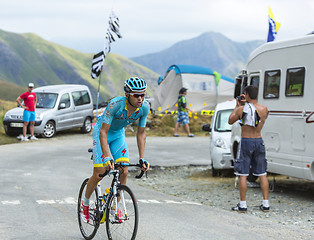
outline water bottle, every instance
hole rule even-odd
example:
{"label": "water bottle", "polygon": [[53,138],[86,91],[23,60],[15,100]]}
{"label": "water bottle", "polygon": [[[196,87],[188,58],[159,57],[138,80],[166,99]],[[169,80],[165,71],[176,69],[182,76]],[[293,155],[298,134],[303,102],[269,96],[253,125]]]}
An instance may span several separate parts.
{"label": "water bottle", "polygon": [[105,191],[105,193],[103,195],[103,202],[105,203],[108,195],[110,191],[110,188],[106,188]]}

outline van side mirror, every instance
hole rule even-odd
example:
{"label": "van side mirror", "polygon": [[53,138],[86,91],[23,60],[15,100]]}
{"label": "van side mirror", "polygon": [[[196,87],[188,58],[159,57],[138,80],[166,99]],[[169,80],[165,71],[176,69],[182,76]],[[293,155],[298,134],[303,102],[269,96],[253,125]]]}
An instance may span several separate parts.
{"label": "van side mirror", "polygon": [[202,126],[202,130],[205,131],[210,132],[211,130],[210,124],[205,124]]}
{"label": "van side mirror", "polygon": [[59,104],[58,110],[63,109],[67,108],[66,107],[65,103],[60,103],[60,106]]}

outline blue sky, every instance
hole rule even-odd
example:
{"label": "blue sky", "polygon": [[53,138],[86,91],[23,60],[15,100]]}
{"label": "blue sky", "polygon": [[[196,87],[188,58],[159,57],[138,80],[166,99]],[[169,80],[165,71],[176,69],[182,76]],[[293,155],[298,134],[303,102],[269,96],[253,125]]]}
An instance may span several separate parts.
{"label": "blue sky", "polygon": [[196,0],[190,1],[180,0],[62,0],[0,0],[0,29],[7,31],[19,33],[33,32],[46,39],[83,52],[95,53],[103,49],[105,34],[107,30],[109,13],[113,10],[120,20],[122,38],[111,44],[112,51],[127,57],[132,57],[163,50],[180,41],[196,37],[205,32],[213,31],[219,32],[234,41],[243,42],[251,40],[266,40],[268,29],[268,5],[272,10],[276,21],[282,23],[276,40],[281,40],[298,37],[314,31],[314,0],[308,0]]}

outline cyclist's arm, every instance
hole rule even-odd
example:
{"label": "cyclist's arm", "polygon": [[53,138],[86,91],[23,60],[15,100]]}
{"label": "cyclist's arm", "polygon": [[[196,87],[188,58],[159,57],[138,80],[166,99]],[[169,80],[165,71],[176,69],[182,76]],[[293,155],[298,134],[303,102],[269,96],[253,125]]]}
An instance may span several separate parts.
{"label": "cyclist's arm", "polygon": [[110,157],[108,144],[107,141],[107,134],[111,125],[104,123],[102,123],[102,124],[99,135],[100,143],[103,154],[103,158],[108,157]]}
{"label": "cyclist's arm", "polygon": [[145,127],[138,127],[137,136],[137,142],[139,154],[139,159],[144,158],[144,153],[145,149],[146,139]]}

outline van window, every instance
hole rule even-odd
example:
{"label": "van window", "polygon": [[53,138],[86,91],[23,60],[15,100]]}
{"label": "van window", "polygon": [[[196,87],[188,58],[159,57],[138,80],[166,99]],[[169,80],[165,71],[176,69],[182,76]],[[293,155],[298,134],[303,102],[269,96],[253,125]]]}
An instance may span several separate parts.
{"label": "van window", "polygon": [[36,108],[54,108],[58,95],[59,94],[53,93],[43,93],[39,92],[41,93],[36,93],[37,101]]}
{"label": "van window", "polygon": [[251,76],[250,86],[251,85],[252,85],[258,88],[259,86],[259,76]]}
{"label": "van window", "polygon": [[60,100],[60,104],[63,103],[65,104],[65,108],[69,108],[70,106],[70,97],[68,93],[66,93],[62,95]]}
{"label": "van window", "polygon": [[305,68],[303,67],[298,67],[300,68],[295,68],[287,69],[286,86],[285,94],[287,97],[294,96],[303,96],[304,88],[305,72]]}
{"label": "van window", "polygon": [[75,107],[76,106],[80,106],[81,105],[88,104],[92,101],[90,101],[90,97],[87,91],[85,89],[84,91],[80,91],[72,92],[72,95]]}
{"label": "van window", "polygon": [[222,110],[217,112],[215,124],[215,131],[220,132],[231,132],[232,126],[233,125],[229,125],[228,122],[229,117],[233,110],[234,109],[230,109],[226,110]]}
{"label": "van window", "polygon": [[273,70],[271,71],[267,71],[265,72],[264,89],[263,96],[265,99],[278,98],[279,98],[280,80],[281,74],[280,70]]}

